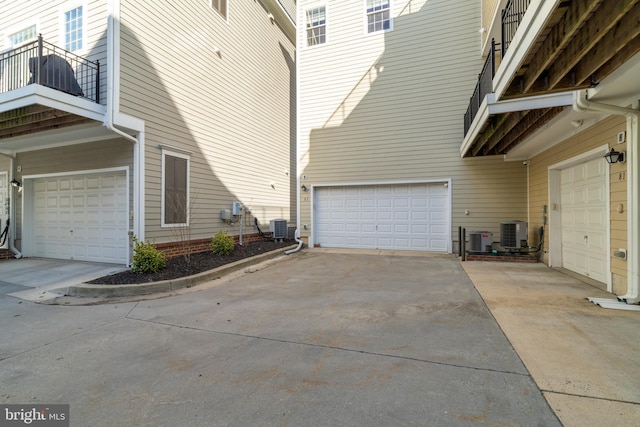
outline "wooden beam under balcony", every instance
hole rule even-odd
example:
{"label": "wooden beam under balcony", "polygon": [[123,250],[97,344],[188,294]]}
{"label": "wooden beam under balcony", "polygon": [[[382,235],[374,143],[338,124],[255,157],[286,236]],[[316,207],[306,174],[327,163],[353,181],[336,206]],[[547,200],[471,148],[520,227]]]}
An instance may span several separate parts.
{"label": "wooden beam under balcony", "polygon": [[531,60],[525,73],[522,77],[522,92],[528,92],[547,67],[548,67],[556,60],[563,50],[593,11],[600,4],[600,0],[579,0],[570,2],[568,8],[556,11],[556,13],[564,13],[564,19],[562,19],[550,30],[549,34],[539,48]]}
{"label": "wooden beam under balcony", "polygon": [[33,105],[21,108],[5,112],[0,115],[0,139],[21,136],[49,130],[61,128],[91,121],[91,119],[66,112],[39,105]]}
{"label": "wooden beam under balcony", "polygon": [[564,11],[565,15],[551,28],[546,32],[546,36],[537,49],[522,66],[519,75],[504,94],[504,98],[512,98],[565,90],[573,90],[592,86],[616,69],[609,64],[621,64],[640,50],[637,39],[640,34],[640,0],[597,1],[593,0],[574,0]]}

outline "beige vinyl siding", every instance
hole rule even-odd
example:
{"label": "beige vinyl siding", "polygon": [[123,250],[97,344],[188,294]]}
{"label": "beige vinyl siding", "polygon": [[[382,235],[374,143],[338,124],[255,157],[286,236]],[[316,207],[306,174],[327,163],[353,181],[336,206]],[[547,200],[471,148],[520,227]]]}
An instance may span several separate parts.
{"label": "beige vinyl siding", "polygon": [[[505,162],[502,157],[461,159],[459,149],[463,136],[463,117],[483,62],[478,53],[478,29],[480,25],[480,2],[472,5],[464,1],[431,0],[426,2],[393,1],[394,31],[366,35],[362,26],[363,6],[361,2],[327,1],[327,45],[300,49],[299,106],[299,145],[300,173],[306,186],[328,184],[374,182],[378,183],[407,181],[451,179],[452,211],[452,238],[457,241],[457,227],[462,226],[469,230],[486,230],[494,232],[494,240],[499,242],[499,222],[509,220],[526,220],[526,169],[521,162]],[[302,194],[301,223],[311,224],[311,197]],[[315,2],[299,2],[299,10]],[[306,237],[314,231],[310,229],[302,232]],[[299,31],[299,42],[304,35]]]}
{"label": "beige vinyl siding", "polygon": [[8,48],[8,36],[15,31],[22,29],[23,25],[37,24],[37,33],[42,34],[44,40],[64,49],[64,36],[61,32],[61,23],[62,13],[66,10],[81,4],[86,5],[84,16],[86,20],[86,32],[85,39],[86,45],[79,55],[92,61],[100,60],[101,69],[101,104],[106,104],[106,74],[107,64],[106,57],[107,21],[108,13],[106,0],[86,0],[86,4],[75,1],[62,0],[52,0],[47,2],[37,1],[10,1],[0,2],[0,51]]}
{"label": "beige vinyl siding", "polygon": [[[532,212],[536,213],[541,212],[541,206],[549,204],[549,180],[548,167],[603,145],[615,146],[616,150],[621,151],[626,150],[626,144],[615,144],[618,132],[626,131],[626,123],[624,117],[612,116],[570,137],[558,144],[534,157],[530,161],[530,204]],[[610,244],[612,256],[615,249],[627,247],[627,212],[626,163],[610,165]],[[623,286],[626,290],[627,262],[611,256],[611,270],[614,276],[614,294],[624,294],[616,286]],[[541,215],[533,214],[530,225],[530,233],[541,225]],[[548,264],[549,238],[545,238],[545,252],[544,261]],[[616,210],[619,204],[623,205],[624,210],[621,214]],[[558,231],[547,228],[547,236]]]}
{"label": "beige vinyl siding", "polygon": [[[234,2],[230,6],[228,23],[204,2],[183,1],[154,3],[122,0],[121,17],[121,111],[145,120],[146,156],[145,206],[146,237],[160,243],[174,240],[170,229],[160,228],[161,156],[159,145],[168,145],[190,153],[191,239],[211,237],[219,228],[238,235],[238,223],[231,227],[219,220],[220,210],[229,209],[233,201],[241,201],[259,219],[262,229],[268,229],[268,220],[276,218],[293,219],[290,205],[295,205],[291,195],[295,185],[290,156],[294,138],[295,77],[294,46],[278,28],[269,21],[266,10],[257,2]],[[244,232],[256,232],[252,218],[246,217]]]}
{"label": "beige vinyl siding", "polygon": [[[35,175],[72,173],[80,171],[86,171],[119,167],[125,167],[129,168],[130,187],[129,192],[131,198],[129,202],[131,208],[133,204],[133,189],[132,185],[133,157],[133,150],[131,142],[123,139],[113,139],[103,141],[53,148],[23,152],[16,155],[16,165],[21,165],[22,172],[17,174],[17,179],[23,180],[23,176]],[[17,239],[21,240],[22,220],[22,200],[19,200],[17,206]]]}

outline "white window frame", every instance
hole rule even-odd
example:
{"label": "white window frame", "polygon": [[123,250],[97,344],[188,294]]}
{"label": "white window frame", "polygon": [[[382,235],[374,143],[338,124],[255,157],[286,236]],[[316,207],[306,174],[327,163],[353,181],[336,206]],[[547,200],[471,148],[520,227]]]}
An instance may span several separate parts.
{"label": "white window frame", "polygon": [[[161,156],[162,156],[161,163],[161,227],[165,228],[170,227],[180,227],[189,226],[190,220],[190,154],[183,152],[173,151],[162,147]],[[165,197],[166,189],[165,185],[166,183],[166,178],[165,174],[166,170],[166,156],[181,158],[186,160],[186,190],[185,223],[165,223],[166,203]]]}
{"label": "white window frame", "polygon": [[[375,34],[382,33],[390,31],[393,31],[393,18],[392,14],[393,8],[393,0],[388,0],[389,5],[388,9],[385,9],[378,11],[368,12],[368,0],[363,0],[364,16],[364,30],[365,34]],[[368,22],[369,16],[382,13],[386,10],[388,10],[389,14],[389,28],[385,29],[384,28],[379,30],[369,31],[369,26]]]}
{"label": "white window frame", "polygon": [[[305,8],[304,15],[304,45],[309,48],[321,46],[327,44],[328,40],[328,8],[326,3],[317,3],[319,4],[314,4],[309,7]],[[308,16],[308,12],[319,8],[324,8],[324,22],[323,26],[325,31],[324,36],[324,42],[315,44],[309,44],[308,31],[312,28],[320,28],[320,26],[312,27],[308,27],[308,22],[307,20]]]}
{"label": "white window frame", "polygon": [[[39,23],[35,20],[29,20],[31,21],[26,21],[12,27],[8,28],[6,32],[5,43],[6,49],[2,50],[10,50],[19,47],[23,45],[37,40],[38,35]],[[34,37],[23,41],[14,45],[11,40],[11,36],[24,31],[32,27],[35,27]]]}
{"label": "white window frame", "polygon": [[[67,50],[77,54],[84,54],[87,50],[87,33],[88,7],[86,1],[74,1],[65,3],[60,7],[59,18],[60,23],[59,26],[59,46]],[[72,50],[67,48],[66,39],[66,14],[79,7],[82,7],[81,46],[79,49]]]}
{"label": "white window frame", "polygon": [[[229,0],[214,0],[209,0],[209,4],[210,8],[226,21],[228,22],[229,18]],[[224,14],[216,7],[213,6],[214,1],[217,3],[221,3],[224,2]]]}

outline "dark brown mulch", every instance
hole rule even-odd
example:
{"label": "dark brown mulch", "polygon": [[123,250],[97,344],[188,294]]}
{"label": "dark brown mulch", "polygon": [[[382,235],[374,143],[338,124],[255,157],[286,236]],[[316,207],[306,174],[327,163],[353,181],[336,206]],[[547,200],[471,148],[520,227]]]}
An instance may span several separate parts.
{"label": "dark brown mulch", "polygon": [[174,279],[188,276],[213,269],[229,263],[259,255],[268,252],[290,246],[296,242],[292,241],[277,242],[273,241],[262,241],[260,242],[253,242],[242,245],[235,245],[234,250],[230,255],[224,256],[216,255],[209,251],[199,253],[191,254],[189,262],[183,257],[179,257],[168,260],[165,268],[156,273],[143,274],[135,273],[129,270],[111,275],[98,278],[86,283],[95,284],[105,284],[109,285],[146,283],[158,281]]}

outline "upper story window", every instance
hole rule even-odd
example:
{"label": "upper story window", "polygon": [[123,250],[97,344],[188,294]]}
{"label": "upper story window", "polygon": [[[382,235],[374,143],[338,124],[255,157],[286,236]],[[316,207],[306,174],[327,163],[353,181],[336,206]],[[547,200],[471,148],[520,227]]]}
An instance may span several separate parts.
{"label": "upper story window", "polygon": [[325,5],[320,7],[312,8],[306,10],[306,34],[307,46],[313,46],[326,43],[326,9]]}
{"label": "upper story window", "polygon": [[37,36],[37,29],[35,24],[13,33],[8,36],[9,44],[10,48],[13,48],[17,46],[30,41],[35,40]]}
{"label": "upper story window", "polygon": [[391,7],[390,9],[391,0],[366,0],[366,7],[367,29],[368,33],[391,30],[392,28],[392,22],[390,14]]}
{"label": "upper story window", "polygon": [[227,6],[228,1],[226,0],[211,0],[210,6],[220,14],[223,18],[227,19],[228,11],[228,4]]}
{"label": "upper story window", "polygon": [[83,6],[79,6],[67,11],[63,13],[63,36],[65,49],[71,51],[83,50],[83,27],[84,15],[83,17],[84,10]]}

